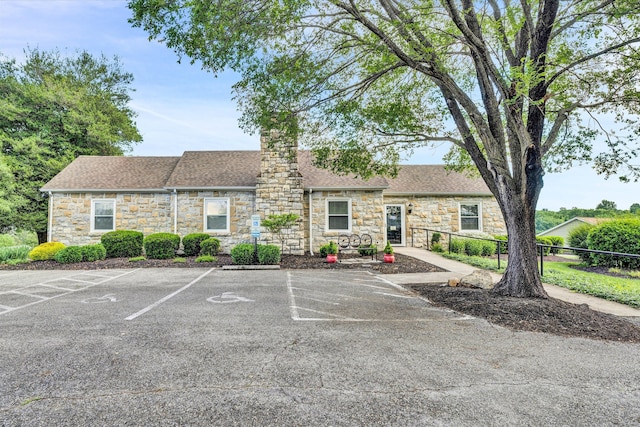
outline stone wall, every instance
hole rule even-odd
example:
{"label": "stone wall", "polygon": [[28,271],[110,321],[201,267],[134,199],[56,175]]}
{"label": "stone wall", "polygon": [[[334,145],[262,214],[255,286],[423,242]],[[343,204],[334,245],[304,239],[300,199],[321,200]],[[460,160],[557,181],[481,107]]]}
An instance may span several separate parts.
{"label": "stone wall", "polygon": [[115,229],[142,231],[145,235],[157,232],[172,232],[173,226],[171,211],[172,202],[170,193],[53,193],[50,201],[53,205],[51,239],[70,245],[83,245],[95,243],[99,243],[103,232],[91,232],[91,201],[97,199],[114,199],[116,204],[115,215]]}
{"label": "stone wall", "polygon": [[204,213],[205,198],[229,198],[230,228],[229,232],[222,232],[206,231],[206,233],[221,240],[221,252],[229,253],[232,247],[240,243],[252,241],[250,232],[252,215],[255,207],[255,193],[248,191],[244,192],[228,191],[191,191],[187,192],[178,192],[178,204],[177,233],[182,237],[188,234],[205,232]]}
{"label": "stone wall", "polygon": [[[373,242],[381,249],[384,244],[384,212],[382,191],[315,191],[311,193],[312,199],[312,240],[309,245],[314,253],[319,252],[319,247],[326,244],[331,240],[337,241],[339,236],[343,234],[349,235],[354,234],[367,234],[371,235]],[[351,210],[352,216],[351,231],[327,231],[327,203],[327,199],[351,199]],[[309,241],[309,216],[304,220],[305,240]],[[309,196],[305,197],[305,211],[308,212],[309,206]]]}
{"label": "stone wall", "polygon": [[280,236],[263,231],[260,237],[282,247],[284,253],[303,254],[305,250],[303,223],[304,213],[303,200],[304,194],[302,178],[298,170],[298,153],[297,140],[278,130],[271,130],[261,133],[261,172],[257,179],[255,211],[264,221],[269,215],[290,214],[297,214],[301,220],[290,228],[284,236],[284,242],[280,242]]}
{"label": "stone wall", "polygon": [[[464,234],[484,234],[489,235],[506,234],[506,227],[498,205],[493,197],[443,197],[431,196],[415,197],[387,196],[383,198],[385,204],[401,204],[405,206],[405,227],[407,231],[406,240],[408,247],[412,244],[411,228],[427,228],[433,230],[445,231]],[[479,203],[481,207],[481,230],[477,232],[473,231],[467,231],[461,232],[459,228],[459,203]],[[413,244],[417,247],[424,247],[427,243],[426,232],[415,230],[413,237]],[[406,213],[406,208],[410,202],[414,205],[411,214]]]}

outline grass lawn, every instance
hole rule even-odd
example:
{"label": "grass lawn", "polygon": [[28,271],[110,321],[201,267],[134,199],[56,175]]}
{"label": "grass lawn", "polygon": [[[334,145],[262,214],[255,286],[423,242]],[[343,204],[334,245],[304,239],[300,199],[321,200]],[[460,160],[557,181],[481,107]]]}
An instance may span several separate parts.
{"label": "grass lawn", "polygon": [[[578,264],[569,262],[544,262],[543,282],[573,290],[582,293],[625,304],[640,309],[640,279],[612,277],[606,275],[582,271],[569,267]],[[481,268],[503,273],[506,262],[502,261],[500,271],[497,267],[497,260],[493,259],[445,253],[443,256]]]}

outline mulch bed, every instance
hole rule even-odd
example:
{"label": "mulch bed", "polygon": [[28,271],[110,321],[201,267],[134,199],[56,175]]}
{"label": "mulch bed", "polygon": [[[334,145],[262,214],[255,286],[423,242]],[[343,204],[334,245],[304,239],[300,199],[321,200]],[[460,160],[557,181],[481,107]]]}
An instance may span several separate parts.
{"label": "mulch bed", "polygon": [[640,343],[640,326],[620,317],[592,310],[585,304],[578,305],[551,298],[519,298],[499,296],[487,290],[433,285],[416,284],[408,286],[437,306],[446,307],[458,312],[485,319],[492,323],[514,330],[549,333],[556,335],[625,342]]}
{"label": "mulch bed", "polygon": [[[522,298],[501,297],[485,290],[433,285],[416,284],[407,285],[436,305],[448,308],[458,312],[486,319],[490,322],[513,330],[549,333],[562,336],[577,337],[623,342],[640,343],[640,326],[624,319],[591,310],[585,305],[577,305],[554,299]],[[319,256],[304,256],[282,255],[281,269],[329,269],[338,270],[345,269],[370,270],[385,274],[446,271],[417,259],[399,254],[395,254],[396,260],[394,264],[374,263],[368,262],[368,257],[361,257],[356,254],[351,255],[341,254],[341,260],[353,258],[366,262],[353,264],[345,263],[329,264]],[[140,268],[202,268],[221,267],[232,263],[229,255],[219,255],[215,263],[196,263],[194,257],[187,257],[185,263],[177,263],[172,260],[145,260],[131,263],[127,258],[108,259],[101,261],[70,264],[60,264],[54,261],[40,261],[14,266],[0,265],[0,269],[7,270],[84,270]],[[378,260],[383,257],[379,253]]]}
{"label": "mulch bed", "polygon": [[[339,260],[348,260],[353,259],[363,262],[358,264],[342,263],[329,264],[319,256],[309,256],[283,255],[280,264],[281,269],[347,269],[370,270],[385,274],[428,272],[438,272],[447,271],[414,258],[399,254],[395,254],[396,262],[390,264],[382,263],[382,252],[377,257],[379,262],[371,262],[371,257],[363,257],[357,254],[341,254]],[[54,261],[40,261],[12,266],[0,265],[0,270],[84,270],[107,269],[154,268],[203,268],[220,267],[232,264],[230,255],[223,254],[216,257],[217,261],[210,263],[195,263],[195,257],[185,257],[185,263],[175,263],[173,259],[161,260],[148,259],[131,263],[128,258],[110,258],[102,261],[61,264]]]}

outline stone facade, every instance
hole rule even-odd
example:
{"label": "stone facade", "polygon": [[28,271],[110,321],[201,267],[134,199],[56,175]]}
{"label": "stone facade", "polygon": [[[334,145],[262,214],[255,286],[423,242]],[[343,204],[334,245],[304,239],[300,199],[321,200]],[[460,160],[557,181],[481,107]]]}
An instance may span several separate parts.
{"label": "stone facade", "polygon": [[[427,247],[427,239],[426,232],[417,230],[411,236],[411,228],[420,228],[466,234],[485,234],[489,235],[506,234],[506,228],[498,205],[495,199],[491,197],[414,196],[410,197],[394,196],[384,196],[384,204],[400,204],[406,206],[410,203],[414,206],[411,214],[405,213],[405,223],[407,246],[412,244],[417,247]],[[476,203],[480,205],[481,222],[479,231],[460,231],[460,203]]]}
{"label": "stone facade", "polygon": [[[254,212],[255,206],[255,193],[248,191],[244,192],[232,191],[189,191],[187,192],[177,192],[178,210],[176,225],[176,233],[182,237],[188,234],[204,232],[220,239],[222,252],[229,253],[232,247],[240,243],[251,242],[251,216]],[[223,198],[229,200],[229,231],[205,231],[204,207],[206,198]]]}
{"label": "stone facade", "polygon": [[[372,237],[372,241],[381,249],[385,242],[384,229],[383,195],[381,190],[373,191],[349,190],[336,190],[334,191],[317,191],[311,192],[312,207],[311,216],[307,215],[304,224],[306,232],[305,239],[309,242],[309,230],[311,230],[310,250],[318,253],[320,246],[327,244],[331,240],[337,241],[339,236],[344,234],[348,235],[355,234],[359,235],[368,234]],[[340,231],[328,230],[327,219],[327,200],[349,200],[351,207],[351,231]],[[305,200],[305,211],[309,213],[309,192]],[[311,229],[309,224],[311,218]]]}
{"label": "stone facade", "polygon": [[262,219],[266,219],[269,215],[292,214],[298,215],[301,220],[285,232],[284,242],[279,242],[279,236],[263,232],[260,237],[275,244],[282,245],[284,252],[301,255],[305,253],[304,242],[304,232],[302,220],[304,216],[304,198],[303,179],[298,169],[298,148],[296,139],[289,137],[279,130],[272,130],[261,133],[261,172],[257,179],[255,196],[256,200],[255,211]]}
{"label": "stone facade", "polygon": [[172,232],[173,227],[171,194],[167,193],[53,193],[49,201],[53,214],[51,218],[51,240],[57,241],[70,245],[83,245],[95,243],[99,243],[103,232],[91,231],[91,206],[92,200],[114,200],[116,208],[115,213],[115,228],[123,230],[137,230],[147,234],[159,232]]}

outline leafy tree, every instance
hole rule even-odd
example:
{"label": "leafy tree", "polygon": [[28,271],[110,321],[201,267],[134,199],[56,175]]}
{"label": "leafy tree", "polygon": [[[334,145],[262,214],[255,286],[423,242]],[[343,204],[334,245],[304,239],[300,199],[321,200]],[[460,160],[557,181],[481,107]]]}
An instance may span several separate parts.
{"label": "leafy tree", "polygon": [[[458,169],[474,165],[500,204],[510,238],[508,267],[494,291],[505,295],[546,297],[537,269],[535,243],[535,209],[542,186],[544,171],[592,160],[597,171],[608,176],[619,171],[623,180],[638,179],[640,168],[629,163],[637,144],[629,135],[640,133],[638,92],[640,25],[637,0],[586,0],[565,3],[558,0],[487,1],[457,0],[284,0],[276,2],[268,0],[172,0],[130,0],[131,22],[176,51],[215,73],[230,69],[242,74],[234,89],[244,117],[240,121],[248,129],[271,126],[273,118],[313,148],[318,164],[338,172],[354,172],[365,177],[378,173],[393,173],[402,152],[417,146],[450,142],[452,147],[446,160]],[[607,123],[598,119],[613,111],[617,133],[606,128]],[[600,137],[604,142],[604,152],[596,152],[593,142]]]}
{"label": "leafy tree", "polygon": [[607,200],[603,200],[597,205],[596,209],[606,210],[610,210],[614,211],[617,210],[617,206],[615,202]]}
{"label": "leafy tree", "polygon": [[630,207],[629,209],[630,213],[635,214],[636,214],[640,213],[640,203],[633,203]]}
{"label": "leafy tree", "polygon": [[267,229],[270,233],[278,235],[279,239],[281,243],[281,251],[285,250],[284,249],[284,231],[289,229],[299,220],[299,215],[290,213],[283,214],[272,214],[262,221],[261,225]]}
{"label": "leafy tree", "polygon": [[2,159],[10,171],[15,184],[10,191],[0,195],[0,207],[11,198],[12,210],[7,214],[0,217],[0,228],[16,227],[37,232],[40,243],[46,239],[47,221],[47,196],[40,193],[39,189],[78,155],[121,155],[142,139],[134,123],[135,114],[128,106],[133,76],[123,71],[117,58],[110,60],[103,56],[97,58],[86,52],[79,52],[74,56],[64,56],[57,52],[43,52],[36,49],[26,51],[26,58],[23,64],[0,56],[0,146],[2,150]]}
{"label": "leafy tree", "polygon": [[551,211],[544,209],[540,211],[536,211],[535,224],[536,229],[536,233],[538,233],[552,228],[566,221],[562,215],[556,212]]}

